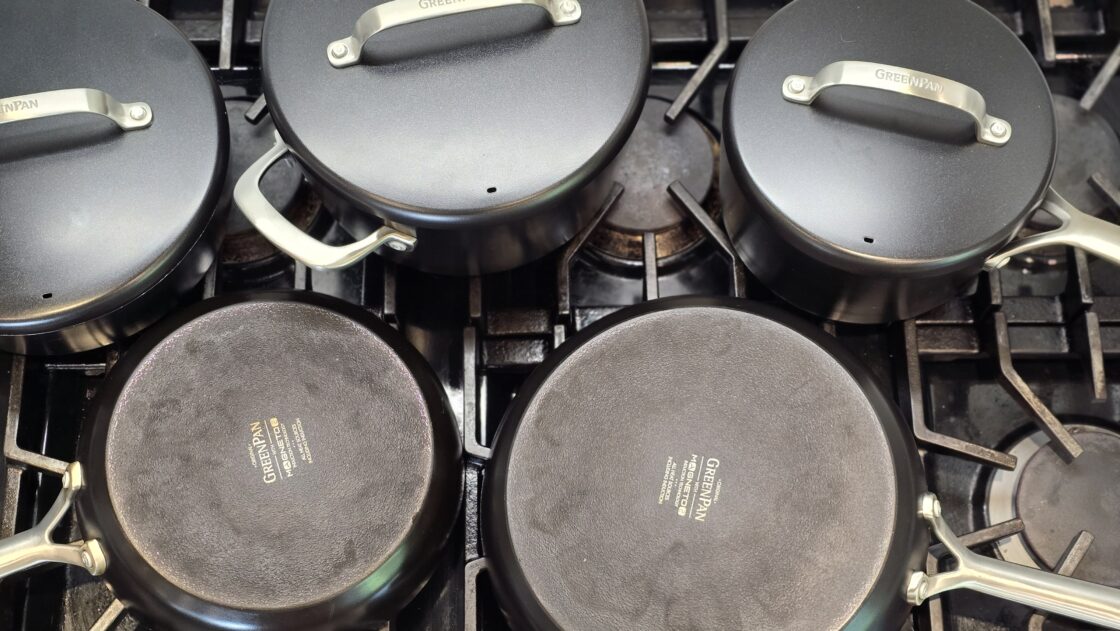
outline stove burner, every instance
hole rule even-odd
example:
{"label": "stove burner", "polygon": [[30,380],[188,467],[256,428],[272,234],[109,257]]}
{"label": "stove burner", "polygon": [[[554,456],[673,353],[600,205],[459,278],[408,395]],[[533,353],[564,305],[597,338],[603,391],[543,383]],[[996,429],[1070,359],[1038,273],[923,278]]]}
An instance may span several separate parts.
{"label": "stove burner", "polygon": [[[643,258],[642,238],[645,232],[654,232],[659,262],[684,252],[703,241],[702,233],[668,195],[667,188],[673,181],[680,180],[688,191],[701,203],[716,196],[712,193],[715,181],[718,146],[715,136],[694,114],[683,115],[675,125],[669,126],[663,119],[670,103],[659,98],[649,96],[633,135],[606,171],[626,189],[614,208],[590,238],[589,244],[600,253],[623,262],[641,262]],[[707,204],[710,213],[714,204]]]}
{"label": "stove burner", "polygon": [[1068,425],[1085,452],[1071,464],[1065,464],[1052,449],[1045,448],[1049,440],[1040,430],[1022,439],[1008,451],[1021,462],[1015,471],[999,471],[993,477],[988,489],[987,508],[989,522],[995,524],[1018,517],[1022,519],[1025,527],[1023,533],[997,542],[997,550],[1004,559],[1024,565],[1052,569],[1057,565],[1064,551],[1082,529],[1089,532],[1096,538],[1074,576],[1090,581],[1120,587],[1120,567],[1115,563],[1120,556],[1120,488],[1114,482],[1120,478],[1120,433],[1088,425]]}
{"label": "stove burner", "polygon": [[[1079,101],[1067,96],[1055,94],[1053,100],[1056,116],[1059,147],[1051,186],[1076,207],[1094,216],[1104,215],[1109,211],[1110,201],[1093,187],[1089,179],[1096,173],[1101,173],[1108,182],[1120,183],[1120,140],[1115,131],[1101,115],[1081,108]],[[1056,268],[1064,268],[1067,249],[1057,245],[1013,258],[1012,265],[1025,273],[1041,273]],[[1058,221],[1045,212],[1037,212],[1028,223],[1028,229],[1048,230],[1058,227]]]}
{"label": "stove burner", "polygon": [[[1120,184],[1120,142],[1115,131],[1103,117],[1095,112],[1082,109],[1078,101],[1070,97],[1062,95],[1053,95],[1059,145],[1054,175],[1051,184],[1054,189],[1077,208],[1094,216],[1104,215],[1109,208],[1109,200],[1094,189],[1089,180],[1096,173],[1101,173],[1107,181]],[[1058,226],[1056,220],[1045,213],[1039,213],[1030,221],[1033,225],[1050,228]]]}
{"label": "stove burner", "polygon": [[[225,195],[232,200],[232,188],[240,176],[248,167],[273,146],[275,139],[275,127],[268,116],[255,126],[244,118],[253,101],[242,98],[231,98],[226,100],[231,136],[231,149]],[[321,203],[312,196],[304,185],[302,173],[292,157],[286,157],[267,172],[261,182],[261,189],[270,202],[301,229],[308,231],[320,213]],[[221,249],[222,262],[228,264],[243,264],[256,263],[278,254],[275,247],[256,231],[240,211],[231,204],[227,225],[227,234]]]}

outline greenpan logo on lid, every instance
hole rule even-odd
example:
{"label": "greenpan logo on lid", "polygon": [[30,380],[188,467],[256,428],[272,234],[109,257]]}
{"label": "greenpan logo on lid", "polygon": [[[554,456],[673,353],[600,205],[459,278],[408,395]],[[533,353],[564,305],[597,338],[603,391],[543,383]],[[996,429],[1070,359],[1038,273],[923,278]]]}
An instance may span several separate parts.
{"label": "greenpan logo on lid", "polygon": [[429,9],[447,5],[462,3],[468,0],[419,0],[418,5],[419,9]]}
{"label": "greenpan logo on lid", "polygon": [[39,101],[36,99],[29,99],[23,100],[0,101],[0,112],[6,113],[13,112],[35,109],[39,107]]}
{"label": "greenpan logo on lid", "polygon": [[944,87],[941,83],[926,77],[916,76],[912,74],[879,68],[874,72],[877,79],[904,84],[923,90],[935,93],[940,93],[944,91]]}

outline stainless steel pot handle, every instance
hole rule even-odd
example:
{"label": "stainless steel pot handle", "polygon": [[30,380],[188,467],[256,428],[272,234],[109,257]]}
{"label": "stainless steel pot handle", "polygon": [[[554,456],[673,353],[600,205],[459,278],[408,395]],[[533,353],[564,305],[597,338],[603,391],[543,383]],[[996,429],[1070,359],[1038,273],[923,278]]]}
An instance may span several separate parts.
{"label": "stainless steel pot handle", "polygon": [[1120,590],[979,555],[967,549],[954,534],[943,516],[940,503],[933,494],[927,493],[920,498],[919,514],[928,524],[934,535],[957,560],[958,566],[955,570],[930,576],[922,572],[914,572],[906,589],[907,602],[915,606],[936,595],[955,589],[968,589],[987,594],[1067,617],[1114,629],[1120,629]]}
{"label": "stainless steel pot handle", "polygon": [[1039,208],[1054,216],[1060,223],[1058,228],[1013,241],[1001,251],[989,258],[985,265],[985,269],[990,270],[998,269],[1006,265],[1014,256],[1048,246],[1065,245],[1077,247],[1120,266],[1120,226],[1087,214],[1077,209],[1051,188]]}
{"label": "stainless steel pot handle", "polygon": [[234,200],[239,209],[259,232],[275,246],[295,259],[314,269],[338,269],[347,267],[359,261],[384,245],[401,252],[409,252],[415,247],[416,238],[388,227],[383,227],[364,239],[346,246],[330,246],[305,233],[290,222],[270,203],[260,190],[259,182],[270,167],[288,153],[290,149],[277,134],[275,145],[242,174],[234,188]]}
{"label": "stainless steel pot handle", "polygon": [[327,49],[329,62],[338,69],[359,64],[362,50],[369,39],[381,32],[399,26],[456,14],[500,7],[522,5],[535,5],[547,11],[554,26],[563,26],[577,23],[581,18],[582,10],[578,0],[394,0],[374,7],[365,12],[356,22],[352,36],[332,42]]}
{"label": "stainless steel pot handle", "polygon": [[994,146],[1003,146],[1010,140],[1012,132],[1009,122],[988,114],[985,100],[980,92],[964,84],[936,75],[896,66],[860,61],[839,61],[827,65],[814,76],[791,75],[783,81],[782,93],[785,100],[810,106],[822,91],[833,86],[850,86],[870,88],[898,93],[944,104],[955,108],[971,116],[975,120],[977,141]]}
{"label": "stainless steel pot handle", "polygon": [[81,491],[84,485],[83,473],[80,463],[74,462],[68,466],[62,478],[63,488],[55,502],[39,524],[33,528],[0,541],[0,579],[45,563],[63,563],[85,568],[95,577],[105,572],[108,562],[103,549],[98,540],[78,541],[66,544],[54,543],[51,534],[69,510],[77,493]]}
{"label": "stainless steel pot handle", "polygon": [[74,88],[31,94],[0,99],[0,125],[15,122],[76,113],[89,113],[99,115],[114,121],[123,132],[146,128],[152,124],[153,116],[151,107],[144,102],[121,103],[108,94],[99,90],[87,88]]}

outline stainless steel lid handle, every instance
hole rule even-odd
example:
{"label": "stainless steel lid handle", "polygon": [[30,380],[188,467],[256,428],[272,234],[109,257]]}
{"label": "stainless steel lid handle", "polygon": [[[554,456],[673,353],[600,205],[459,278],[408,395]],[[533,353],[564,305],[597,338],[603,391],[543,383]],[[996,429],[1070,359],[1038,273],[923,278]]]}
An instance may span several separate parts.
{"label": "stainless steel lid handle", "polygon": [[234,188],[234,201],[240,210],[257,230],[275,246],[295,259],[314,269],[338,269],[350,266],[382,247],[387,246],[396,251],[407,252],[415,248],[416,238],[388,227],[382,227],[368,237],[352,244],[341,246],[327,245],[308,235],[288,221],[265,197],[259,187],[260,181],[269,168],[287,154],[290,150],[277,133],[275,145],[243,173]]}
{"label": "stainless steel lid handle", "polygon": [[368,40],[379,33],[398,26],[462,13],[508,6],[525,5],[537,6],[547,11],[554,27],[577,23],[581,19],[582,9],[578,0],[395,0],[370,8],[357,20],[352,36],[332,42],[328,47],[327,54],[331,65],[337,68],[344,68],[360,63],[362,50]]}
{"label": "stainless steel lid handle", "polygon": [[979,555],[965,548],[951,530],[942,514],[940,503],[934,495],[927,493],[920,498],[919,514],[928,524],[934,535],[957,560],[958,566],[955,570],[930,576],[922,572],[914,572],[906,589],[906,597],[909,603],[916,606],[933,596],[955,589],[967,589],[987,594],[1074,619],[1114,629],[1120,629],[1120,590]]}
{"label": "stainless steel lid handle", "polygon": [[782,97],[791,102],[810,106],[824,89],[836,86],[852,86],[883,90],[945,104],[968,114],[975,121],[977,141],[997,147],[1007,144],[1012,134],[1011,126],[1007,121],[988,114],[986,102],[982,94],[969,86],[943,77],[902,67],[862,61],[838,61],[825,66],[814,76],[791,75],[782,82]]}
{"label": "stainless steel lid handle", "polygon": [[99,115],[114,121],[122,131],[143,129],[151,126],[153,119],[152,108],[146,103],[141,102],[129,103],[121,103],[108,94],[99,90],[86,88],[74,88],[38,93],[0,99],[0,125],[21,121],[78,113],[87,113]]}
{"label": "stainless steel lid handle", "polygon": [[1077,247],[1120,266],[1120,226],[1087,214],[1079,210],[1063,198],[1054,189],[1049,189],[1040,208],[1055,217],[1060,223],[1058,228],[1013,241],[998,253],[989,258],[985,265],[988,270],[998,269],[1006,265],[1014,256],[1049,246],[1064,245]]}
{"label": "stainless steel lid handle", "polygon": [[79,541],[66,544],[54,543],[51,534],[69,510],[76,495],[84,486],[83,472],[80,463],[74,462],[67,467],[62,479],[63,488],[55,502],[39,524],[31,529],[0,541],[0,579],[45,563],[63,563],[85,568],[94,576],[102,575],[107,567],[107,558],[98,540]]}

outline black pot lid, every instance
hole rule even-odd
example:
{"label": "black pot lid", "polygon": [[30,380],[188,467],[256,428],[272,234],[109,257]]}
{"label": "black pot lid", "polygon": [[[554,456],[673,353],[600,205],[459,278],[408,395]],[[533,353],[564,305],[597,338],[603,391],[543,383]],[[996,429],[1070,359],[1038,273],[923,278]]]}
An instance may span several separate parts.
{"label": "black pot lid", "polygon": [[333,68],[327,52],[331,42],[350,36],[359,17],[384,0],[273,0],[266,19],[262,53],[264,89],[279,132],[314,174],[360,207],[412,225],[447,225],[470,221],[497,221],[511,213],[548,205],[588,182],[621,148],[640,114],[649,72],[648,28],[642,0],[579,0],[582,16],[575,24],[554,27],[541,6],[521,5],[458,14],[389,29],[374,36],[366,46],[364,62],[345,68]]}
{"label": "black pot lid", "polygon": [[[843,266],[845,261],[887,268],[959,265],[963,260],[986,256],[1005,243],[1042,197],[1053,169],[1056,150],[1054,113],[1047,84],[1035,60],[1015,35],[986,10],[967,0],[796,0],[779,11],[760,29],[738,64],[726,104],[726,151],[735,176],[760,199],[767,216],[805,250]],[[950,97],[954,86],[883,65],[910,69],[949,79],[977,90],[986,102],[988,115],[1004,120],[1004,127],[984,131],[998,146],[978,141],[975,119],[954,107],[887,91],[842,85],[824,89],[810,106],[784,99],[783,88],[790,75],[811,76],[839,61],[871,62],[864,72],[890,85],[912,85],[914,91],[940,98]],[[804,79],[802,94],[810,94],[812,85]]]}
{"label": "black pot lid", "polygon": [[180,628],[185,618],[202,627],[207,618],[275,629],[308,629],[354,621],[369,611],[390,615],[421,587],[454,523],[463,489],[458,434],[436,379],[421,357],[395,330],[360,309],[327,297],[289,293],[231,296],[202,303],[150,335],[117,366],[105,391],[88,451],[91,488],[82,505],[83,526],[102,539],[110,558],[109,580],[116,592],[171,627]]}
{"label": "black pot lid", "polygon": [[891,598],[901,601],[902,575],[883,570],[892,551],[911,536],[895,514],[899,506],[918,501],[895,477],[912,466],[896,455],[907,453],[898,417],[858,367],[817,343],[825,335],[774,311],[729,301],[690,298],[658,301],[614,315],[562,346],[521,391],[498,433],[493,472],[485,493],[484,539],[501,599],[516,628],[579,630],[606,629],[839,629],[854,616],[881,580]]}
{"label": "black pot lid", "polygon": [[44,111],[61,98],[80,99],[81,95],[39,95],[44,92],[81,89],[98,90],[127,105],[120,113],[121,123],[86,112],[0,124],[0,291],[0,334],[29,334],[51,331],[104,315],[148,290],[174,268],[203,232],[215,211],[227,160],[228,140],[223,108],[205,62],[182,34],[158,14],[132,0],[6,0],[0,4],[0,39],[9,50],[29,51],[0,65],[0,98],[8,116]]}

